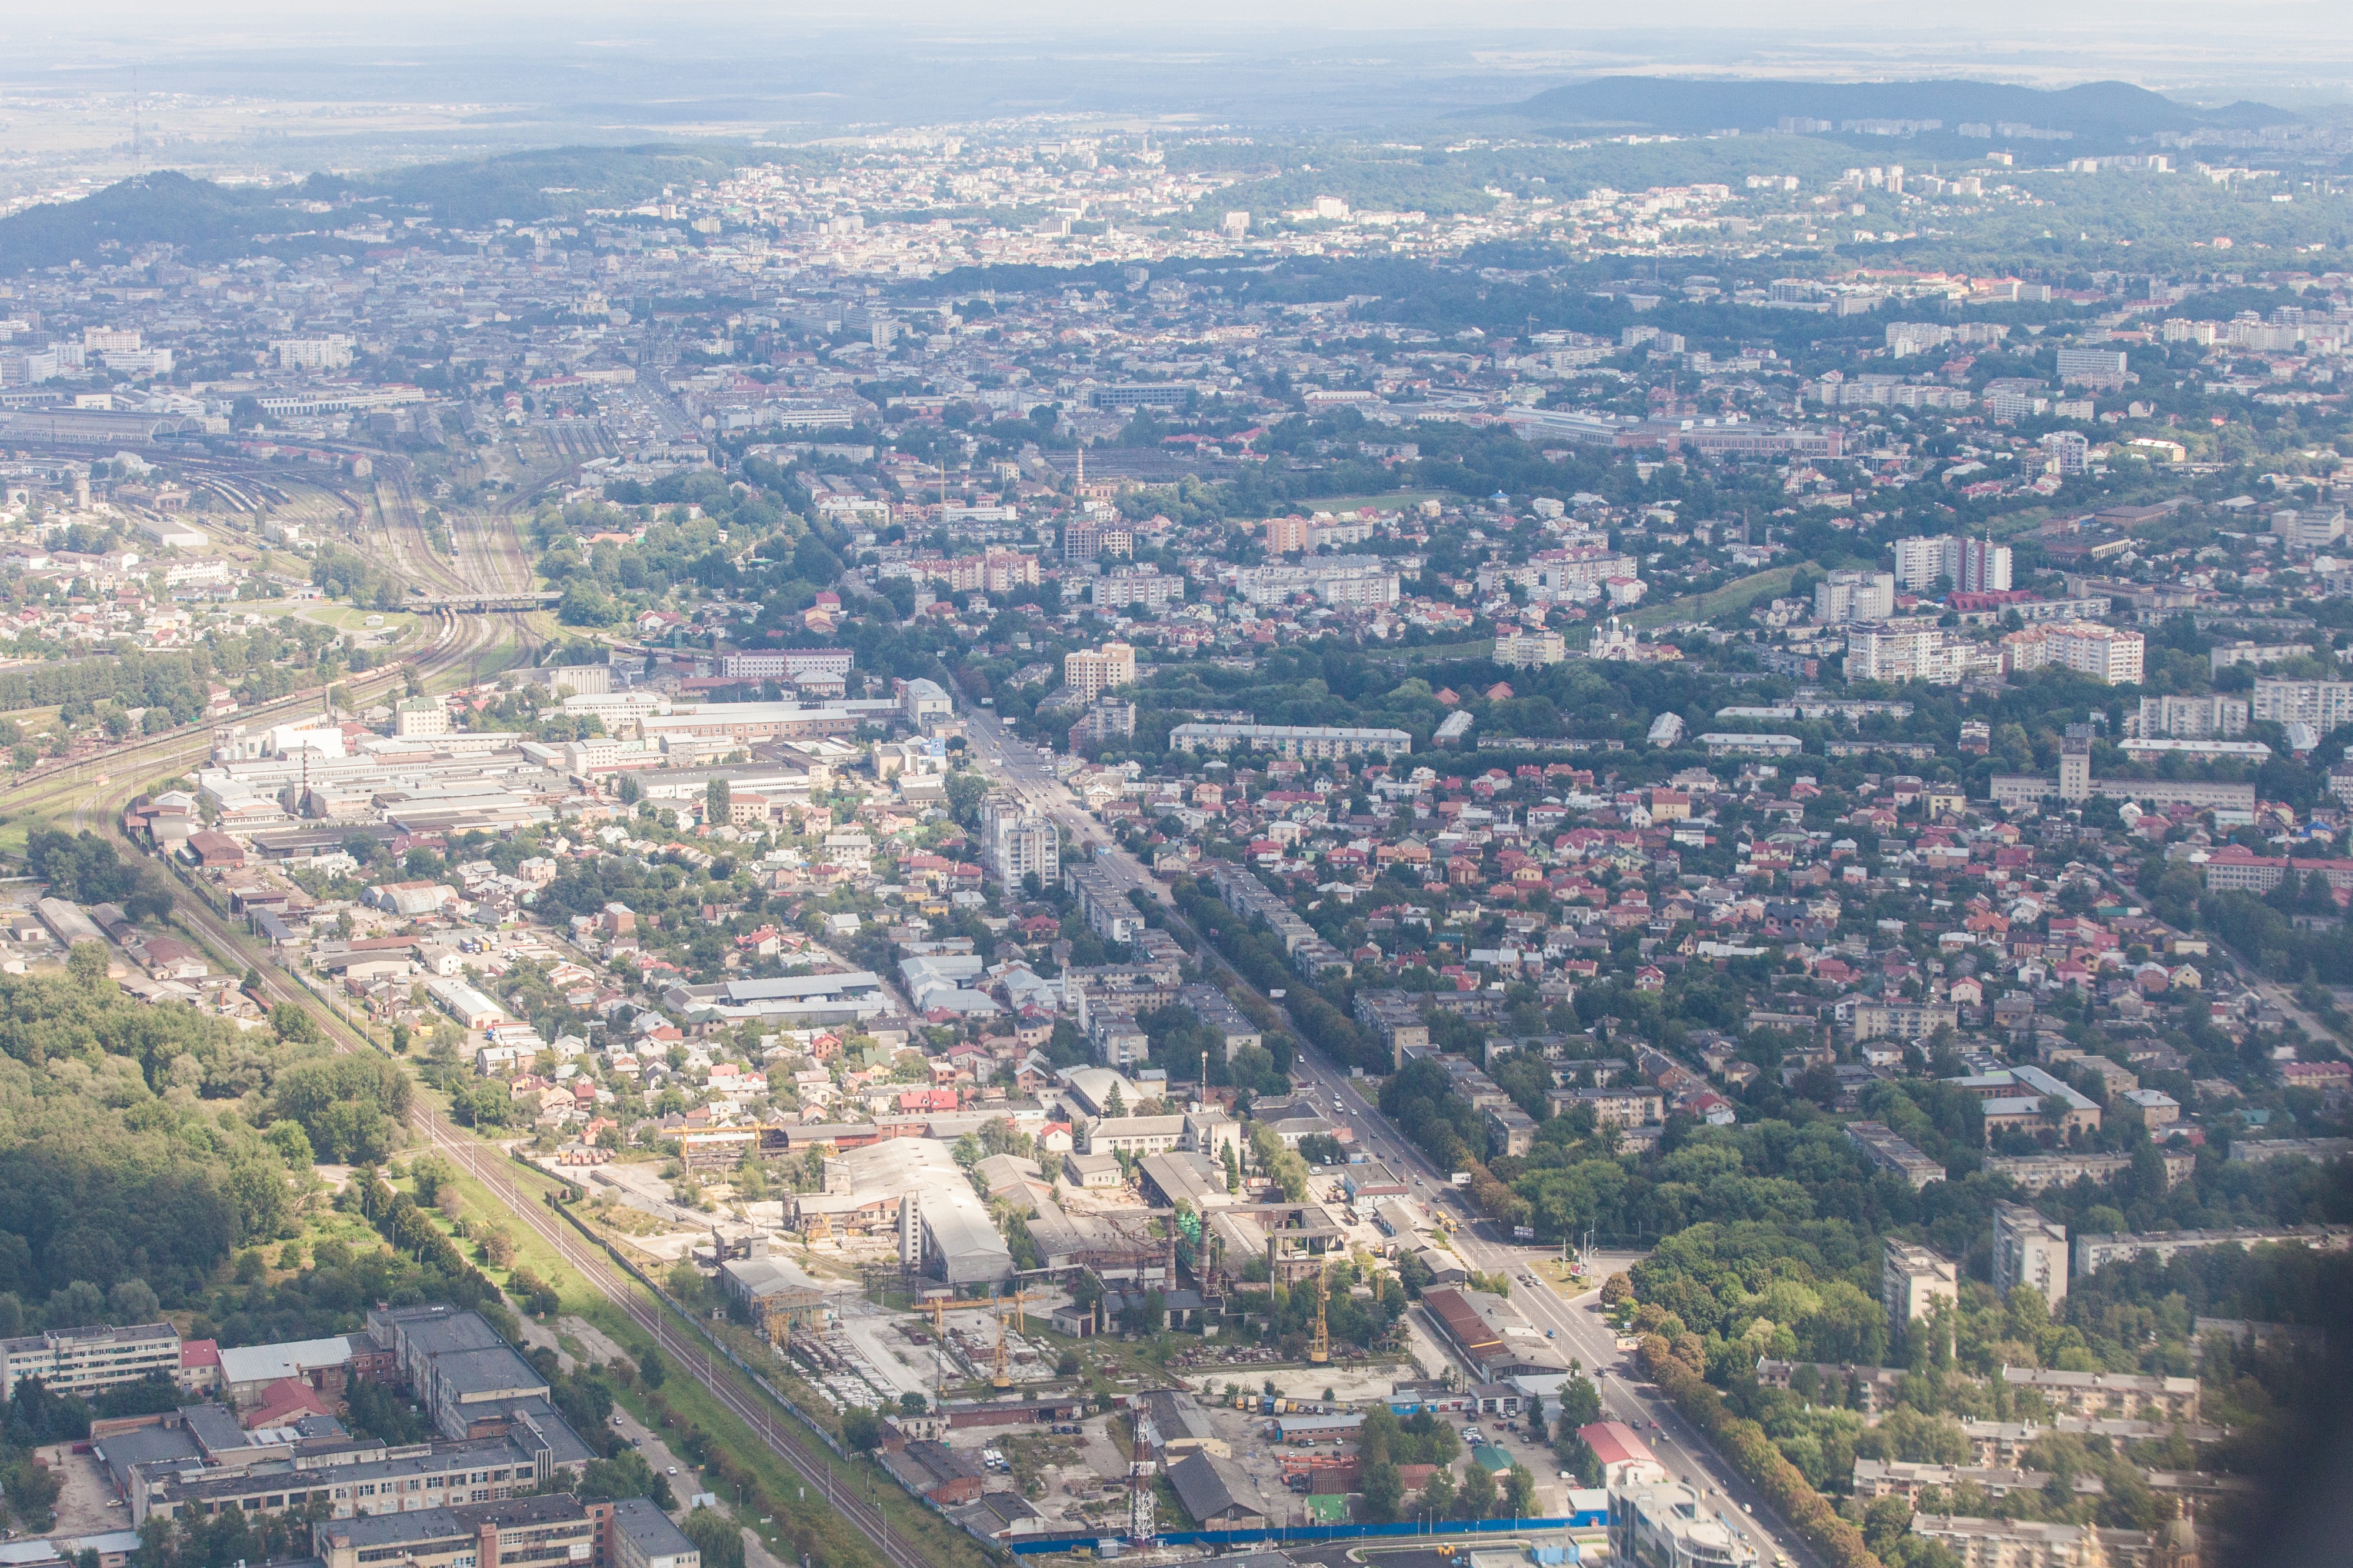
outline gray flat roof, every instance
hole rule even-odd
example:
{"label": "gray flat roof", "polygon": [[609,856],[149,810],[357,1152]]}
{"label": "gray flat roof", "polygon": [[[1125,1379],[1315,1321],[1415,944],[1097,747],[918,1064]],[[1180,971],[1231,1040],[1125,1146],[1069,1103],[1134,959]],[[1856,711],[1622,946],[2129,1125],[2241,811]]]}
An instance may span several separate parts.
{"label": "gray flat roof", "polygon": [[652,1501],[644,1498],[617,1500],[614,1505],[614,1527],[626,1536],[649,1558],[681,1555],[697,1550],[692,1541]]}
{"label": "gray flat roof", "polygon": [[722,988],[728,1000],[737,1002],[830,995],[854,990],[871,990],[881,986],[880,977],[871,972],[855,971],[800,977],[728,982]]}

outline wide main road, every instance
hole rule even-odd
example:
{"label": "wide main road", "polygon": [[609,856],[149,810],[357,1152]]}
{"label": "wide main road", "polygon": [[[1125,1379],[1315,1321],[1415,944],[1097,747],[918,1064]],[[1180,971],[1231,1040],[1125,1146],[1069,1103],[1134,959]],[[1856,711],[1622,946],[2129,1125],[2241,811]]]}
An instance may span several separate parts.
{"label": "wide main road", "polygon": [[[1316,1050],[1295,1027],[1301,1044],[1292,1075],[1301,1089],[1354,1129],[1356,1144],[1410,1179],[1421,1203],[1455,1218],[1454,1249],[1471,1268],[1514,1280],[1513,1303],[1596,1377],[1606,1415],[1639,1427],[1669,1470],[1702,1489],[1710,1507],[1768,1565],[1781,1555],[1797,1563],[1816,1561],[1801,1538],[1767,1514],[1764,1500],[1666,1399],[1641,1380],[1632,1354],[1617,1349],[1616,1335],[1598,1312],[1598,1289],[1569,1299],[1537,1276],[1535,1266],[1553,1255],[1546,1249],[1519,1246],[1496,1235],[1451,1185],[1451,1177],[1393,1128],[1365,1092],[1367,1085]],[[966,706],[963,709],[969,748],[1008,793],[1063,827],[1113,883],[1170,904],[1169,892],[1135,857],[1120,847],[1054,774],[1049,761],[1010,731],[994,710]],[[1641,1256],[1603,1254],[1588,1258],[1595,1282]],[[1200,951],[1240,984],[1257,990],[1203,943]]]}

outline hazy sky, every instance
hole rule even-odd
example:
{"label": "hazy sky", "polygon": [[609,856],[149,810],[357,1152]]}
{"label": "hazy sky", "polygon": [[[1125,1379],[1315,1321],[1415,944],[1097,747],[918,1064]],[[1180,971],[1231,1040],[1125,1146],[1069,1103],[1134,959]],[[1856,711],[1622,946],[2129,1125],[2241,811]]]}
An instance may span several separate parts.
{"label": "hazy sky", "polygon": [[2304,110],[2353,101],[2353,0],[1976,0],[1970,6],[1894,6],[1883,0],[86,0],[71,5],[0,5],[0,89],[119,91],[134,70],[141,92],[279,100],[566,105],[576,124],[691,119],[732,122],[773,113],[778,101],[832,97],[828,118],[909,123],[987,112],[1131,108],[1252,121],[1407,112],[1443,113],[1602,74],[1746,75],[1839,80],[1967,76],[2049,88],[2113,78],[2205,103],[2249,98]]}
{"label": "hazy sky", "polygon": [[144,38],[296,39],[452,41],[468,35],[543,29],[565,36],[615,26],[647,31],[726,25],[769,32],[797,28],[949,26],[978,32],[1069,30],[1096,34],[1136,27],[1226,34],[1296,28],[1320,31],[1578,32],[1625,29],[1631,13],[1647,30],[1848,36],[1857,44],[1922,36],[2110,37],[2121,46],[2162,37],[2306,42],[2353,38],[2353,6],[2305,0],[2077,0],[2054,5],[2026,0],[1978,0],[1965,7],[1894,7],[1876,0],[1809,0],[1805,5],[1740,0],[1652,0],[1633,12],[1617,0],[1132,0],[1109,10],[1096,0],[992,0],[984,9],[963,0],[858,0],[847,5],[789,0],[754,5],[743,0],[349,0],[326,7],[309,0],[200,0],[194,5],[156,0],[90,0],[69,6],[18,5],[0,26],[0,42],[37,48],[47,41],[100,40],[134,47]]}

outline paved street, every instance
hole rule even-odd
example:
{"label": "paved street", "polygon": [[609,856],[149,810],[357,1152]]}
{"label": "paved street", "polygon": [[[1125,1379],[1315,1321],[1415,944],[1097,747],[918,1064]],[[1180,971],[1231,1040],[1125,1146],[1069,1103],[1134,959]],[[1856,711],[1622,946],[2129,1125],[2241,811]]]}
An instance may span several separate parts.
{"label": "paved street", "polygon": [[[1641,1254],[1598,1254],[1588,1260],[1592,1291],[1569,1300],[1550,1285],[1527,1286],[1521,1279],[1552,1251],[1498,1241],[1438,1169],[1388,1124],[1363,1091],[1367,1088],[1303,1043],[1293,1074],[1299,1087],[1354,1127],[1356,1145],[1415,1182],[1414,1195],[1433,1211],[1449,1210],[1460,1223],[1453,1244],[1467,1264],[1482,1271],[1504,1273],[1514,1280],[1513,1300],[1537,1328],[1547,1331],[1590,1373],[1596,1373],[1606,1415],[1637,1426],[1672,1472],[1701,1488],[1716,1511],[1770,1565],[1779,1552],[1800,1563],[1814,1561],[1794,1532],[1773,1526],[1746,1510],[1762,1507],[1762,1500],[1664,1400],[1639,1381],[1632,1352],[1620,1352],[1598,1310],[1598,1286],[1608,1274],[1637,1261]],[[1031,807],[1060,823],[1113,880],[1167,903],[1168,894],[1137,858],[1120,848],[1059,780],[1035,748],[1007,733],[1000,717],[991,710],[965,708],[969,742],[984,765]]]}

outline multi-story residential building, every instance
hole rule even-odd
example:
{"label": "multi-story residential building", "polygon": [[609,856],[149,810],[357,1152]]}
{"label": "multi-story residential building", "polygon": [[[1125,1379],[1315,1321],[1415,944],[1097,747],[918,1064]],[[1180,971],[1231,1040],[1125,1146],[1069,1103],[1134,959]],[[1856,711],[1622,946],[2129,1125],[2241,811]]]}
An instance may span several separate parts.
{"label": "multi-story residential building", "polygon": [[1401,595],[1398,563],[1388,558],[1360,554],[1309,557],[1295,563],[1274,563],[1242,570],[1236,580],[1240,595],[1251,605],[1278,605],[1298,594],[1311,594],[1330,606],[1371,608],[1397,605]]}
{"label": "multi-story residential building", "polygon": [[1926,1247],[1891,1237],[1885,1240],[1883,1262],[1883,1302],[1888,1311],[1891,1338],[1900,1342],[1912,1323],[1933,1314],[1939,1301],[1957,1306],[1957,1271],[1954,1263]]}
{"label": "multi-story residential building", "polygon": [[2051,1221],[2031,1206],[2004,1202],[1996,1204],[1993,1223],[1993,1283],[1998,1294],[2006,1299],[2013,1289],[2022,1287],[2037,1291],[2054,1310],[2067,1293],[2069,1247],[2065,1227]]}
{"label": "multi-story residential building", "polygon": [[273,340],[269,346],[281,370],[322,370],[349,368],[356,346],[355,340],[347,335],[335,334],[311,338]]}
{"label": "multi-story residential building", "polygon": [[2084,348],[2063,348],[2056,351],[2057,370],[2063,383],[2086,385],[2102,389],[2118,389],[2126,384],[2126,353],[2119,350]]}
{"label": "multi-story residential building", "polygon": [[1558,632],[1516,629],[1497,638],[1493,656],[1496,663],[1515,668],[1534,668],[1561,663],[1567,658],[1565,638]]}
{"label": "multi-story residential building", "polygon": [[1315,760],[1357,755],[1377,751],[1397,757],[1410,753],[1411,736],[1402,730],[1319,726],[1276,726],[1251,724],[1192,722],[1173,728],[1168,741],[1171,750],[1227,752],[1236,748],[1275,751],[1286,756]]}
{"label": "multi-story residential building", "polygon": [[1855,1037],[1859,1041],[1884,1037],[1916,1039],[1931,1036],[1939,1028],[1958,1026],[1958,1010],[1956,1005],[1872,1000],[1859,1005],[1854,1011]]}
{"label": "multi-story residential building", "polygon": [[2138,632],[2088,623],[2061,623],[2047,630],[2050,661],[2110,684],[2137,684],[2143,679],[2145,639]]}
{"label": "multi-story residential building", "polygon": [[1896,582],[1906,590],[1916,592],[1932,588],[1939,578],[1948,581],[1957,591],[1972,593],[2009,592],[2012,582],[2012,553],[2010,547],[1953,535],[1937,535],[1898,540],[1894,547]]}
{"label": "multi-story residential building", "polygon": [[2142,698],[2138,710],[2138,729],[2141,736],[2199,740],[2228,738],[2243,733],[2252,713],[2248,700],[2219,694],[2191,697],[2168,696]]}
{"label": "multi-story residential building", "polygon": [[2011,671],[2021,672],[2054,664],[2111,684],[2137,684],[2143,677],[2145,640],[2140,633],[2084,622],[2062,622],[2030,626],[2002,637],[2003,660]]}
{"label": "multi-story residential building", "polygon": [[1947,1177],[1946,1168],[1881,1122],[1857,1121],[1846,1124],[1846,1135],[1877,1168],[1901,1177],[1916,1191]]}
{"label": "multi-story residential building", "polygon": [[1911,1528],[1918,1536],[1944,1546],[1969,1568],[2108,1568],[2127,1563],[2138,1568],[2156,1568],[2150,1558],[2150,1536],[2144,1531],[1995,1518],[1922,1514],[1915,1515]]}
{"label": "multi-story residential building", "polygon": [[2283,723],[2305,721],[2324,733],[2353,721],[2353,681],[2327,681],[2259,678],[2254,681],[2250,715],[2256,720]]}
{"label": "multi-story residential building", "polygon": [[1133,684],[1136,677],[1134,649],[1124,642],[1113,641],[1096,650],[1072,649],[1064,658],[1064,687],[1082,702],[1091,702],[1101,693]]}
{"label": "multi-story residential building", "polygon": [[1008,888],[1019,889],[1028,876],[1038,875],[1043,887],[1053,887],[1060,881],[1060,829],[1050,817],[1039,816],[1008,795],[992,795],[984,800],[981,812],[980,852],[984,872]]}
{"label": "multi-story residential building", "polygon": [[1113,739],[1132,738],[1135,732],[1137,708],[1134,702],[1102,694],[1071,727],[1070,737],[1074,749],[1085,744],[1098,745]]}
{"label": "multi-story residential building", "polygon": [[2012,1390],[2037,1393],[2053,1411],[2075,1415],[2139,1418],[2153,1410],[2157,1420],[2192,1421],[2199,1419],[2200,1385],[2196,1378],[2131,1373],[2084,1373],[2035,1367],[2004,1366],[2000,1375]]}
{"label": "multi-story residential building", "polygon": [[1923,618],[1852,624],[1847,627],[1845,672],[1850,680],[1923,681],[1936,684],[1957,684],[1967,674],[1972,645],[1929,620]]}
{"label": "multi-story residential building", "polygon": [[2133,1234],[2129,1233],[2079,1235],[2074,1239],[2073,1274],[2084,1279],[2106,1264],[2147,1255],[2165,1261],[2182,1252],[2224,1246],[2245,1247],[2271,1245],[2307,1247],[2321,1251],[2343,1251],[2353,1247],[2353,1226],[2315,1226],[2268,1229],[2245,1227]]}
{"label": "multi-story residential building", "polygon": [[168,1321],[119,1328],[99,1325],[58,1329],[0,1342],[0,1401],[13,1400],[17,1384],[28,1378],[38,1379],[49,1393],[86,1394],[154,1376],[174,1380],[180,1371],[181,1342],[177,1331]]}
{"label": "multi-story residential building", "polygon": [[1156,567],[1142,566],[1103,573],[1088,581],[1090,603],[1098,608],[1126,608],[1138,606],[1155,612],[1182,599],[1185,583],[1181,577],[1160,573]]}
{"label": "multi-story residential building", "polygon": [[1552,598],[1588,596],[1612,579],[1639,579],[1640,563],[1637,558],[1600,546],[1582,546],[1538,553],[1531,563],[1536,569],[1536,588]]}
{"label": "multi-story residential building", "polygon": [[1834,571],[1816,589],[1815,620],[1826,625],[1886,621],[1894,615],[1895,581],[1893,574],[1853,571]]}

